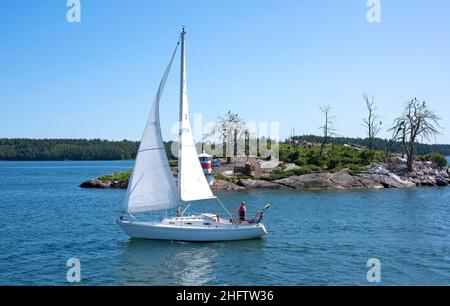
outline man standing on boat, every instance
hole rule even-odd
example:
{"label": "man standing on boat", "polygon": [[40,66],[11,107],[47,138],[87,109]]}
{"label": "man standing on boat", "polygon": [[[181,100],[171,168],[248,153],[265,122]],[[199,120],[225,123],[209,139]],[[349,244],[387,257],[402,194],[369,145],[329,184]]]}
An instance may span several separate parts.
{"label": "man standing on boat", "polygon": [[238,213],[239,211],[239,219],[240,223],[244,222],[246,218],[246,203],[243,201],[242,200]]}

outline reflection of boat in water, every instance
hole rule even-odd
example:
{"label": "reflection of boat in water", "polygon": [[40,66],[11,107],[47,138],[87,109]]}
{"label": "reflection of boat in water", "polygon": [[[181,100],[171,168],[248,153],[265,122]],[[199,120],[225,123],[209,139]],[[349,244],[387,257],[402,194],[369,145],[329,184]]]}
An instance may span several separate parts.
{"label": "reflection of boat in water", "polygon": [[[254,222],[235,222],[230,214],[218,199],[214,196],[206,179],[199,161],[190,124],[186,87],[185,56],[185,32],[183,27],[180,39],[164,74],[151,111],[137,155],[135,164],[128,187],[125,205],[125,212],[130,218],[119,217],[117,222],[129,237],[162,240],[195,241],[219,241],[253,239],[267,234],[265,226],[262,222],[262,217]],[[178,172],[178,187],[175,182],[168,162],[161,133],[159,117],[159,102],[171,67],[180,41],[181,43],[180,119]],[[165,218],[161,221],[139,221],[131,214],[139,214],[147,212],[164,211],[178,207],[182,203],[189,203],[215,198],[229,215],[230,219],[222,219],[216,215],[204,214],[193,216],[181,216]]]}
{"label": "reflection of boat in water", "polygon": [[178,242],[169,243],[162,241],[146,241],[137,239],[128,241],[124,246],[125,247],[121,256],[121,264],[117,273],[124,284],[131,285],[201,285],[209,283],[213,278],[213,263],[216,262],[219,252],[215,245],[197,244]]}
{"label": "reflection of boat in water", "polygon": [[[229,283],[224,283],[224,274],[242,273],[240,268],[241,264],[245,265],[248,271],[263,271],[266,260],[265,254],[262,250],[266,244],[266,240],[260,239],[249,241],[218,242],[210,243],[172,242],[154,240],[148,241],[137,239],[131,239],[120,243],[119,248],[121,252],[115,274],[119,277],[119,284],[128,285],[223,285],[233,285]],[[236,258],[237,253],[246,255],[242,257]]]}

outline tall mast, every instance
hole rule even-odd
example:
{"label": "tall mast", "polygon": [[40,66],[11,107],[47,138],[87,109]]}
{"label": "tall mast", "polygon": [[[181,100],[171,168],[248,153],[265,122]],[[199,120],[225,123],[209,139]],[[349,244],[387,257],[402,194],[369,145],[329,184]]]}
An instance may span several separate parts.
{"label": "tall mast", "polygon": [[179,138],[178,149],[179,147],[178,154],[178,188],[181,189],[181,183],[180,185],[182,172],[181,170],[182,156],[181,152],[182,148],[182,144],[183,122],[183,117],[184,109],[183,111],[184,98],[187,94],[186,81],[186,75],[185,52],[185,28],[183,25],[181,35],[181,62],[180,85],[180,96],[179,119]]}
{"label": "tall mast", "polygon": [[182,202],[189,202],[214,198],[214,196],[206,179],[198,157],[198,154],[190,123],[188,99],[186,81],[186,67],[185,44],[185,30],[183,26],[181,37],[181,65],[180,88],[180,111],[179,142],[178,171],[178,187]]}

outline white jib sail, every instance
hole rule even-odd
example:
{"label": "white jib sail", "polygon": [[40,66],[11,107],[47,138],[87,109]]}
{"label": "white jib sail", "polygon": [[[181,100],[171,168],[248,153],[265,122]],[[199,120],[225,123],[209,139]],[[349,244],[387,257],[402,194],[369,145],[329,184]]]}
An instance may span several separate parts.
{"label": "white jib sail", "polygon": [[180,204],[180,196],[168,162],[160,127],[159,112],[159,102],[174,59],[178,44],[175,50],[163,76],[150,113],[144,132],[136,158],[134,169],[130,179],[125,202],[125,211],[129,213],[141,213],[145,212],[165,210],[173,208]]}
{"label": "white jib sail", "polygon": [[185,33],[183,29],[181,41],[181,72],[180,107],[179,155],[178,164],[178,186],[182,200],[186,202],[215,198],[213,194],[203,172],[198,156],[193,136],[189,117],[188,100],[186,86],[185,54],[184,37]]}

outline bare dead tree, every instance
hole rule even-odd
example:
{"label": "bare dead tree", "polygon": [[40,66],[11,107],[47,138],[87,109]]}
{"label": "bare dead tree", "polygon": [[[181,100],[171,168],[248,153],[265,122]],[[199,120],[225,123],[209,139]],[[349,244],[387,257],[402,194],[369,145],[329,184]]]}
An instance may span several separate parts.
{"label": "bare dead tree", "polygon": [[386,156],[385,158],[388,163],[388,167],[391,168],[392,164],[392,161],[391,156],[392,150],[395,144],[399,142],[400,137],[401,133],[404,129],[404,124],[402,124],[397,127],[399,128],[393,129],[388,130],[392,132],[392,133],[386,144]]}
{"label": "bare dead tree", "polygon": [[246,133],[248,133],[247,125],[243,119],[239,117],[239,115],[228,110],[228,113],[223,116],[219,116],[215,124],[211,129],[207,135],[208,139],[216,139],[218,138],[222,140],[223,147],[222,148],[223,157],[227,157],[227,162],[231,162],[231,157],[227,149],[233,147],[233,155],[236,156],[238,152],[238,142],[243,139],[245,139]]}
{"label": "bare dead tree", "polygon": [[393,124],[389,131],[393,132],[393,140],[401,143],[407,158],[407,166],[409,171],[413,171],[413,164],[416,146],[418,140],[425,141],[429,141],[434,138],[440,133],[438,129],[442,127],[439,124],[440,117],[436,115],[433,111],[429,110],[425,101],[421,102],[416,98],[414,98],[406,104],[403,114],[399,117],[395,119]]}
{"label": "bare dead tree", "polygon": [[320,149],[320,156],[322,156],[324,147],[328,142],[330,137],[332,137],[336,135],[336,129],[334,128],[335,120],[335,116],[331,116],[331,107],[329,106],[319,106],[320,109],[324,116],[324,125],[318,128],[322,129],[323,133],[323,138]]}
{"label": "bare dead tree", "polygon": [[369,142],[369,150],[373,151],[374,147],[374,140],[380,131],[382,122],[379,121],[379,117],[376,113],[377,108],[375,104],[374,97],[369,98],[367,94],[363,92],[363,98],[365,102],[367,110],[367,117],[363,119],[362,123],[365,128]]}

